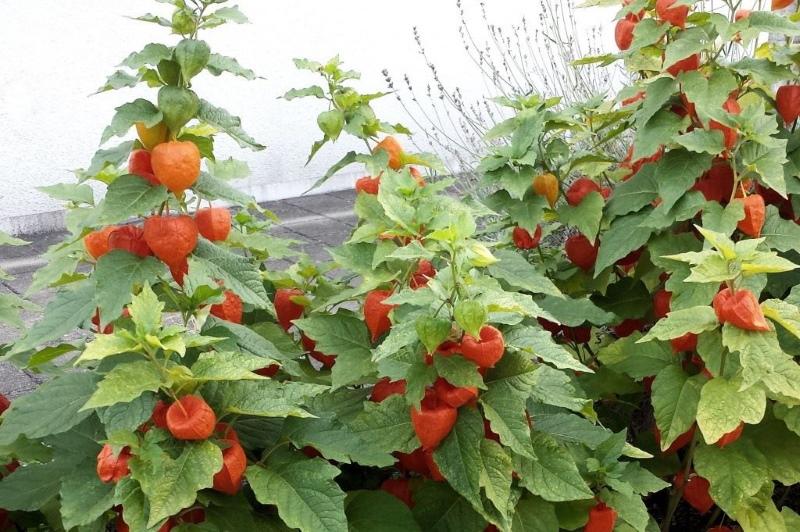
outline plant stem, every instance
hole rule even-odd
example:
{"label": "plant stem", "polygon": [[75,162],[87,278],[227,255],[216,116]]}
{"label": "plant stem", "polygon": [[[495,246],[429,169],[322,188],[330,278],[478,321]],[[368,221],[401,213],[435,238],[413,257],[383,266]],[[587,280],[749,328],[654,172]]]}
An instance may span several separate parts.
{"label": "plant stem", "polygon": [[667,513],[660,527],[661,532],[666,532],[670,530],[671,522],[674,516],[688,480],[689,470],[690,472],[694,451],[699,439],[699,435],[696,431],[685,457],[685,461],[683,467],[683,481],[682,485],[673,488],[668,507]]}

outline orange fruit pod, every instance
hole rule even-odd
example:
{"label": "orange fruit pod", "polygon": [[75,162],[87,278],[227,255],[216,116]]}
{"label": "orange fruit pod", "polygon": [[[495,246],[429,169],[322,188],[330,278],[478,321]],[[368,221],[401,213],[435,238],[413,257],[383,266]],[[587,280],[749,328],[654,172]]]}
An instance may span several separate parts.
{"label": "orange fruit pod", "polygon": [[501,331],[490,325],[485,325],[481,328],[478,339],[468,334],[464,334],[461,343],[461,352],[465,358],[474,361],[480,368],[488,368],[493,367],[503,356],[505,349],[504,339]]}
{"label": "orange fruit pod", "polygon": [[156,256],[170,267],[181,265],[188,255],[195,249],[197,242],[198,230],[194,219],[187,215],[172,216],[168,215],[148,217],[144,223],[144,238],[147,244]]}
{"label": "orange fruit pod", "polygon": [[533,181],[532,186],[535,193],[546,198],[551,208],[554,207],[559,196],[559,182],[556,176],[551,173],[544,173],[536,176]]}
{"label": "orange fruit pod", "polygon": [[98,477],[103,483],[116,483],[130,473],[128,465],[131,455],[129,447],[124,447],[117,456],[114,451],[111,445],[105,444],[97,457],[97,464],[96,469]]}
{"label": "orange fruit pod", "polygon": [[626,51],[631,47],[634,36],[634,31],[636,27],[636,22],[625,18],[618,20],[615,30],[615,41],[620,51]]}
{"label": "orange fruit pod", "polygon": [[371,195],[377,195],[379,191],[380,183],[380,177],[365,176],[358,179],[355,184],[355,189],[357,193],[363,193]]}
{"label": "orange fruit pod", "polygon": [[599,250],[599,246],[590,242],[583,234],[576,234],[569,237],[565,244],[565,251],[568,259],[576,266],[585,271],[589,271],[594,267]]}
{"label": "orange fruit pod", "polygon": [[160,185],[160,183],[153,173],[151,161],[151,156],[150,152],[144,149],[136,149],[131,152],[128,164],[128,173],[142,177],[152,184],[155,185]]}
{"label": "orange fruit pod", "polygon": [[402,147],[396,139],[392,136],[387,136],[376,145],[373,150],[373,154],[377,153],[378,151],[383,150],[387,152],[389,158],[388,163],[389,169],[398,170],[403,166],[403,157],[404,153]]}
{"label": "orange fruit pod", "polygon": [[752,194],[744,198],[737,198],[736,201],[741,201],[744,205],[744,211],[745,217],[737,223],[737,228],[743,233],[754,238],[759,238],[765,222],[766,215],[765,211],[766,207],[764,199],[760,194]]}
{"label": "orange fruit pod", "polygon": [[138,136],[140,141],[146,150],[151,150],[158,145],[167,141],[169,137],[169,131],[165,123],[163,121],[151,127],[147,127],[143,122],[137,122],[135,125]]}
{"label": "orange fruit pod", "polygon": [[199,149],[192,141],[169,141],[157,145],[153,150],[151,156],[151,162],[154,173],[159,182],[175,194],[180,194],[195,183],[200,174],[200,167],[201,157]]}
{"label": "orange fruit pod", "polygon": [[433,390],[428,389],[419,409],[412,407],[410,412],[413,428],[424,450],[434,450],[439,444],[450,433],[457,420],[458,410],[440,401]]}
{"label": "orange fruit pod", "polygon": [[130,225],[117,228],[109,234],[108,241],[109,248],[112,250],[117,249],[123,250],[141,257],[152,256],[152,252],[144,239],[144,233],[142,228]]}
{"label": "orange fruit pod", "polygon": [[274,304],[278,322],[283,329],[287,331],[293,326],[292,321],[301,318],[304,312],[304,306],[291,300],[294,297],[299,297],[304,295],[302,290],[295,288],[280,288],[276,290],[274,298]]}
{"label": "orange fruit pod", "polygon": [[685,28],[685,24],[689,13],[689,6],[680,4],[675,6],[677,0],[657,0],[656,5],[656,12],[660,20],[668,22],[672,25],[681,28]]}
{"label": "orange fruit pod", "polygon": [[94,231],[84,236],[83,240],[84,246],[88,254],[93,258],[97,260],[110,251],[109,241],[109,235],[119,227],[115,226],[108,226],[102,229]]}
{"label": "orange fruit pod", "polygon": [[196,395],[187,395],[170,405],[166,413],[166,419],[167,427],[174,438],[181,440],[205,440],[213,434],[217,421],[216,415],[204,399]]}
{"label": "orange fruit pod", "polygon": [[230,233],[232,216],[229,210],[223,207],[211,207],[200,209],[195,213],[195,220],[199,233],[205,238],[212,241],[225,241]]}
{"label": "orange fruit pod", "polygon": [[395,305],[387,305],[382,302],[391,296],[392,292],[388,290],[373,290],[366,295],[363,308],[364,317],[367,327],[371,334],[372,341],[374,342],[383,334],[391,328],[391,322],[389,318],[389,314],[393,309]]}
{"label": "orange fruit pod", "polygon": [[243,307],[242,300],[232,290],[227,290],[224,295],[225,299],[222,303],[213,305],[211,307],[210,313],[216,317],[234,323],[241,324],[243,315]]}
{"label": "orange fruit pod", "polygon": [[221,470],[214,475],[213,480],[213,489],[220,492],[230,495],[235,495],[241,489],[242,481],[247,465],[247,460],[246,455],[242,447],[238,441],[238,437],[233,432],[233,437],[224,439],[223,442],[230,446],[222,450],[223,460],[223,465]]}
{"label": "orange fruit pod", "polygon": [[771,5],[771,10],[775,11],[778,10],[784,9],[790,6],[794,3],[794,0],[772,0]]}
{"label": "orange fruit pod", "polygon": [[785,85],[778,88],[776,95],[776,109],[787,125],[795,122],[800,116],[800,85]]}

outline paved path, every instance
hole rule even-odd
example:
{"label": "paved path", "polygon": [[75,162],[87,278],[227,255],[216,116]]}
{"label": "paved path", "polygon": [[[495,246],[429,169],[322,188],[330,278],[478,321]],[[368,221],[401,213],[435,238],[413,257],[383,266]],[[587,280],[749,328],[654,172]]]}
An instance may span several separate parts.
{"label": "paved path", "polygon": [[[301,247],[315,260],[319,261],[328,259],[326,248],[338,245],[345,240],[355,225],[357,219],[353,213],[355,197],[351,190],[264,203],[263,206],[271,210],[281,219],[281,223],[273,228],[272,235],[302,241]],[[24,294],[31,281],[33,273],[44,264],[40,256],[51,244],[60,242],[65,233],[49,233],[23,237],[32,243],[28,246],[0,248],[0,267],[16,277],[12,281],[0,281],[0,293]],[[20,370],[8,363],[0,363],[0,393],[12,397],[28,392],[41,382],[41,377],[31,372]],[[12,328],[0,325],[0,344],[8,342],[19,336],[19,332]],[[42,307],[49,301],[52,295],[51,290],[32,295],[31,300]],[[40,318],[40,312],[28,312],[22,316],[28,327]],[[275,268],[284,268],[290,265],[290,261],[274,261]]]}

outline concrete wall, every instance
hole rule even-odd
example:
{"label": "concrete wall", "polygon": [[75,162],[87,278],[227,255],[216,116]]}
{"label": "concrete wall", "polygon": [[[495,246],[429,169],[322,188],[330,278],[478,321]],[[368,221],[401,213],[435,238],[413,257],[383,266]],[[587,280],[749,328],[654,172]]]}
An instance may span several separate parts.
{"label": "concrete wall", "polygon": [[[287,102],[276,98],[292,87],[301,87],[315,81],[310,73],[296,71],[291,61],[294,56],[323,60],[339,52],[347,65],[363,72],[363,89],[385,89],[380,70],[387,67],[396,75],[408,73],[417,80],[427,79],[425,65],[412,40],[412,27],[416,25],[427,40],[428,50],[446,80],[464,88],[468,95],[480,95],[485,87],[464,52],[457,31],[457,11],[454,0],[409,0],[389,3],[370,0],[291,0],[284,3],[262,0],[239,0],[240,8],[250,17],[251,25],[221,27],[204,34],[214,51],[235,57],[267,79],[250,82],[229,77],[215,78],[205,75],[194,84],[198,94],[242,117],[244,128],[269,149],[258,153],[245,152],[224,138],[218,144],[219,154],[247,159],[253,174],[239,186],[262,201],[299,195],[349,147],[345,145],[327,146],[313,164],[303,167],[310,145],[319,136],[314,119],[320,108],[314,100]],[[0,47],[3,51],[0,85],[0,228],[17,234],[50,230],[62,225],[59,205],[34,187],[73,180],[70,170],[87,166],[104,128],[118,105],[139,96],[154,98],[154,91],[129,89],[89,97],[127,54],[152,41],[176,40],[161,27],[124,18],[146,12],[167,13],[169,7],[152,1],[130,0],[0,0],[4,15],[0,20]],[[530,0],[487,0],[491,17],[499,24],[518,22],[523,15],[535,23],[537,3]],[[580,10],[579,21],[587,26],[603,22],[611,28],[612,9]],[[392,121],[404,121],[404,114],[392,97],[375,105],[380,115]],[[349,187],[358,171],[354,170],[331,181],[327,189]],[[464,0],[468,18],[479,24],[478,0]]]}

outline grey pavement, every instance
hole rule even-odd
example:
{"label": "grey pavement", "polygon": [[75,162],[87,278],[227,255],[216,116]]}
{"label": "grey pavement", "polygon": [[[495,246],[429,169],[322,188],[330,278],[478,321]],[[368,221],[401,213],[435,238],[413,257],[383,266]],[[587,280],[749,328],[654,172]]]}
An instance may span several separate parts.
{"label": "grey pavement", "polygon": [[[351,190],[262,203],[262,206],[274,212],[281,220],[270,232],[276,236],[293,239],[301,242],[299,247],[317,261],[329,259],[326,248],[335,246],[343,242],[355,226],[356,220],[353,210],[355,195]],[[0,281],[0,293],[24,294],[30,284],[34,272],[44,264],[41,255],[49,246],[62,240],[67,233],[54,232],[34,235],[19,235],[32,244],[25,246],[0,248],[0,268],[12,274],[16,278],[9,281]],[[43,380],[40,376],[29,371],[19,369],[8,363],[0,363],[0,393],[12,397],[31,391]],[[0,344],[7,343],[18,337],[19,331],[0,324]],[[52,298],[52,291],[45,290],[28,298],[42,308]],[[39,319],[41,312],[23,312],[23,320],[28,327]],[[291,264],[285,260],[268,261],[270,267],[285,268]],[[78,338],[81,333],[76,333],[70,339]]]}

